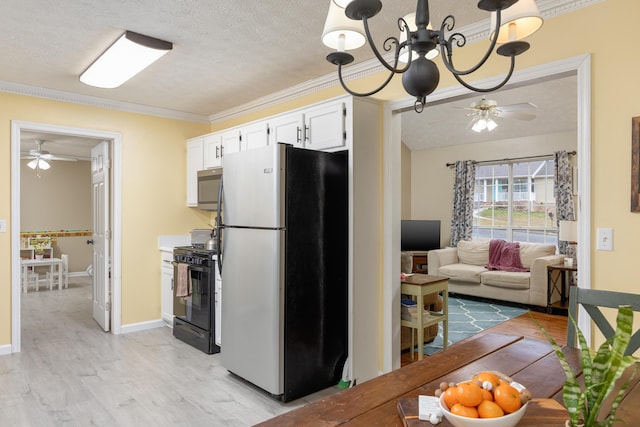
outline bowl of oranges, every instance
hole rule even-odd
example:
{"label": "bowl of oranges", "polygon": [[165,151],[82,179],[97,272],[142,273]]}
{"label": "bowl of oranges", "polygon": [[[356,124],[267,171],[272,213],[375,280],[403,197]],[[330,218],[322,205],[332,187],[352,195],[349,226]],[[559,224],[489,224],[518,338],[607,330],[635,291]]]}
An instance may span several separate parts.
{"label": "bowl of oranges", "polygon": [[513,381],[508,377],[498,372],[484,371],[473,376],[471,380],[458,383],[441,383],[439,389],[435,393],[439,398],[440,409],[448,421],[456,427],[515,427],[525,413],[528,402],[531,398],[531,393],[522,385]]}

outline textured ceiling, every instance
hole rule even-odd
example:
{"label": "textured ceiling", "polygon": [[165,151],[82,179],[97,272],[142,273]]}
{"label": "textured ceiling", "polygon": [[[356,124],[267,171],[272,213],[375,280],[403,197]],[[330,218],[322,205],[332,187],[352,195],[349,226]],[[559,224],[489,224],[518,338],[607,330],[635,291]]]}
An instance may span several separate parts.
{"label": "textured ceiling", "polygon": [[[320,40],[330,0],[162,0],[4,0],[0,20],[0,52],[3,62],[0,72],[0,82],[26,85],[74,94],[165,109],[206,118],[246,104],[273,93],[335,72],[335,67],[324,59],[329,52]],[[125,31],[130,30],[173,42],[174,50],[140,74],[116,89],[100,89],[87,86],[79,82],[78,76],[107,47]],[[447,13],[455,15],[457,29],[488,19],[488,14],[477,9],[475,0],[430,0],[431,19],[436,28]],[[415,0],[385,1],[381,12],[370,21],[371,30],[379,44],[389,35],[397,35],[397,18],[415,10]],[[358,63],[374,56],[366,45],[353,53]],[[428,119],[426,110],[421,116],[423,121]],[[55,145],[49,143],[49,151],[54,152]],[[30,135],[31,141],[40,136]]]}

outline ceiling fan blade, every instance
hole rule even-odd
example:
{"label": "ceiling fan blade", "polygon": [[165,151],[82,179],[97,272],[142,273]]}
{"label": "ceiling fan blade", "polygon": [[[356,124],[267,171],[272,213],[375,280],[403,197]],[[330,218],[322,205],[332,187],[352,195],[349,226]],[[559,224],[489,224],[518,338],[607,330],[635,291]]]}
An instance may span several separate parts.
{"label": "ceiling fan blade", "polygon": [[519,111],[533,109],[538,108],[535,104],[528,102],[524,103],[519,103],[515,104],[503,105],[499,106],[498,108],[503,111]]}
{"label": "ceiling fan blade", "polygon": [[74,162],[78,160],[78,159],[72,157],[62,156],[56,156],[54,155],[45,159],[49,160],[58,161],[70,161]]}
{"label": "ceiling fan blade", "polygon": [[530,121],[538,117],[534,114],[518,112],[504,111],[500,111],[497,115],[497,117],[509,119],[514,119],[519,120]]}

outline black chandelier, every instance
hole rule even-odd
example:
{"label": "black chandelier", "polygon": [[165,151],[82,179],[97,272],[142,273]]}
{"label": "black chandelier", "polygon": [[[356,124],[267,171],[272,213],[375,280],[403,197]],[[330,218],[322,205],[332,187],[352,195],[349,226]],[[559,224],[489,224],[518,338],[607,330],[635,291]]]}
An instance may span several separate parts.
{"label": "black chandelier", "polygon": [[[402,83],[405,91],[416,98],[414,108],[417,113],[424,109],[426,97],[436,89],[439,82],[439,69],[431,59],[441,53],[444,65],[460,84],[475,92],[488,92],[496,90],[505,85],[512,76],[515,66],[515,57],[529,49],[529,43],[521,40],[539,29],[543,22],[534,0],[479,0],[478,8],[492,13],[490,43],[488,49],[477,65],[465,70],[457,70],[452,62],[453,47],[463,47],[466,43],[466,36],[457,32],[451,33],[456,25],[454,15],[447,15],[438,30],[430,29],[428,0],[418,0],[415,16],[415,25],[413,25],[413,14],[398,19],[398,26],[401,32],[400,39],[392,36],[385,40],[383,47],[386,52],[395,52],[392,63],[387,62],[373,42],[369,29],[368,21],[382,9],[381,0],[332,0],[323,33],[323,44],[338,50],[329,54],[326,59],[337,66],[340,84],[351,95],[364,97],[372,95],[385,88],[395,74],[402,74]],[[377,88],[367,92],[356,92],[347,87],[343,79],[342,67],[353,62],[354,57],[345,51],[362,46],[365,42],[365,36],[375,56],[389,72],[388,78]],[[464,81],[461,77],[472,73],[484,65],[498,43],[497,54],[511,58],[510,69],[503,81],[490,88],[477,88]],[[447,38],[444,31],[451,32]],[[399,61],[407,64],[399,66]]]}

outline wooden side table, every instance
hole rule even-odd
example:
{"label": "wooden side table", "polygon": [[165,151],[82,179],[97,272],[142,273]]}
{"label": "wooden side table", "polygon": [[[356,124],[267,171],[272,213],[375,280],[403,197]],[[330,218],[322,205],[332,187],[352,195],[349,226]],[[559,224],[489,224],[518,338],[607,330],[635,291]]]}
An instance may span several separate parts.
{"label": "wooden side table", "polygon": [[[551,314],[552,310],[551,298],[554,291],[558,291],[561,296],[561,305],[564,305],[568,299],[568,292],[567,283],[570,283],[569,276],[572,272],[577,272],[577,267],[575,264],[571,266],[566,266],[562,263],[558,264],[547,265],[547,312]],[[554,271],[559,272],[554,279]]]}
{"label": "wooden side table", "polygon": [[[445,350],[448,346],[448,277],[435,276],[424,274],[415,274],[401,279],[401,293],[412,296],[418,303],[418,309],[415,321],[401,320],[401,325],[412,329],[411,334],[412,338],[411,347],[411,357],[413,361],[414,346],[413,339],[413,329],[417,329],[418,341],[419,345],[424,346],[424,328],[442,322],[443,326],[443,346]],[[430,311],[426,319],[423,315],[424,311],[423,296],[442,292],[442,313]],[[423,360],[423,351],[418,351],[418,360]]]}

